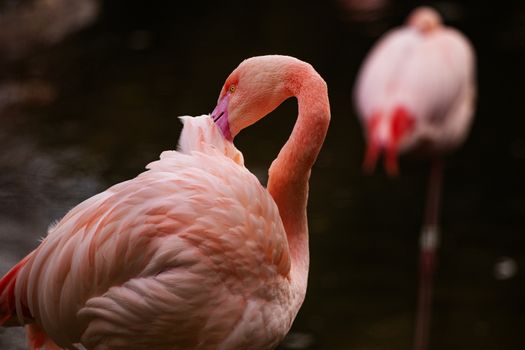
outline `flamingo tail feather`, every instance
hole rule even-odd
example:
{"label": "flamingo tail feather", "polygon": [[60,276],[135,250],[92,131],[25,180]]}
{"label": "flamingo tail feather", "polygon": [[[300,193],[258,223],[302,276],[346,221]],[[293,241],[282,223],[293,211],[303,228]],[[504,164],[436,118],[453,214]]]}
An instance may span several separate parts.
{"label": "flamingo tail feather", "polygon": [[[0,326],[8,327],[9,326],[19,326],[16,315],[16,302],[15,289],[17,277],[20,270],[26,263],[27,257],[22,260],[9,271],[4,277],[0,279]],[[24,308],[24,318],[31,318],[29,311]]]}

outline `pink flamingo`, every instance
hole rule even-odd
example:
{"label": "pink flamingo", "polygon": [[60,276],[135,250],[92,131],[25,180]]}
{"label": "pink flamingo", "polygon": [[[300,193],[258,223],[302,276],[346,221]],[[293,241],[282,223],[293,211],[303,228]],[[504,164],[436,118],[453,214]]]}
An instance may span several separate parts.
{"label": "pink flamingo", "polygon": [[424,224],[421,232],[420,285],[415,348],[419,350],[427,347],[428,330],[430,317],[432,281],[437,245],[439,238],[438,222],[443,166],[441,156],[459,146],[467,136],[473,116],[476,91],[475,78],[475,58],[473,50],[467,39],[459,32],[443,25],[439,14],[431,8],[423,7],[415,10],[409,17],[406,25],[387,33],[375,46],[365,61],[358,77],[355,93],[357,108],[364,125],[368,144],[364,161],[364,169],[369,172],[373,170],[381,151],[385,152],[385,168],[390,175],[396,175],[398,171],[397,154],[404,152],[419,152],[432,156],[432,163]]}
{"label": "pink flamingo", "polygon": [[[76,206],[62,220],[52,227],[39,246],[6,274],[0,282],[0,326],[26,325],[30,349],[77,349],[79,344],[92,350],[146,349],[273,349],[288,331],[305,297],[309,260],[306,207],[310,171],[324,140],[330,117],[326,83],[309,64],[288,56],[263,56],[245,60],[228,77],[221,91],[218,104],[212,114],[194,118],[184,117],[178,151],[163,152],[158,160],[148,165],[148,170],[135,178],[116,185]],[[298,98],[299,114],[290,137],[270,167],[267,190],[244,166],[242,155],[231,142],[242,129],[256,122],[292,95]]]}

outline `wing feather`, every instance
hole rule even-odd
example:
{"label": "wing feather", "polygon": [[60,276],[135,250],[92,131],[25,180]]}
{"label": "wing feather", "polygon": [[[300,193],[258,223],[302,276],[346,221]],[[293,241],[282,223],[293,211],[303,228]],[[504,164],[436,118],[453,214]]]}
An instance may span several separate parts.
{"label": "wing feather", "polygon": [[[242,316],[249,293],[260,295],[261,283],[273,283],[277,279],[286,279],[290,269],[286,237],[277,207],[269,194],[235,156],[235,150],[200,144],[193,151],[187,142],[184,152],[170,151],[162,153],[159,160],[148,165],[148,170],[133,179],[114,186],[78,205],[54,226],[19,274],[16,286],[20,311],[25,303],[48,335],[60,345],[66,347],[82,341],[89,346],[116,344],[124,349],[144,348],[148,340],[151,347],[178,342],[182,346],[207,338],[212,344],[232,329]],[[185,121],[185,129],[193,122]],[[212,317],[222,317],[220,322]]]}

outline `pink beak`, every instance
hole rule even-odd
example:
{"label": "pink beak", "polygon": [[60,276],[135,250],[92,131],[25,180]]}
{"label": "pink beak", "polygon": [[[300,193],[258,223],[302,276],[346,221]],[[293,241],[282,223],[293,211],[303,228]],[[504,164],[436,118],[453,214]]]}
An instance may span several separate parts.
{"label": "pink beak", "polygon": [[224,137],[229,141],[233,141],[233,138],[231,134],[228,118],[228,106],[230,94],[228,91],[221,99],[213,111],[210,116],[220,129]]}

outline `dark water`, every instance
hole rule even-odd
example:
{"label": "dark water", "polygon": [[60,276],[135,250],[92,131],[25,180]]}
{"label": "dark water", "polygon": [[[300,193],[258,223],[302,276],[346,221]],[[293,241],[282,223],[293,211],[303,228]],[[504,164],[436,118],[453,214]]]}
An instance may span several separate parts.
{"label": "dark water", "polygon": [[[339,1],[196,2],[187,3],[108,0],[96,24],[52,48],[42,49],[3,75],[9,78],[36,78],[51,82],[57,91],[54,104],[1,110],[0,141],[0,274],[35,247],[49,223],[60,218],[73,205],[117,182],[134,177],[163,150],[175,148],[180,128],[178,115],[198,115],[212,111],[225,76],[245,57],[274,53],[293,55],[311,63],[329,83],[332,121],[328,137],[312,176],[309,208],[311,239],[311,271],[307,298],[289,338],[281,349],[409,349],[412,343],[417,282],[417,242],[423,209],[428,163],[420,159],[402,159],[402,176],[391,180],[381,173],[366,178],[360,171],[364,143],[351,101],[351,90],[360,62],[379,34],[400,23],[417,1],[382,1],[388,6],[370,16],[349,9]],[[446,20],[466,33],[478,52],[479,101],[474,126],[466,145],[447,160],[442,216],[443,237],[441,242],[431,334],[431,349],[524,349],[525,303],[525,237],[525,121],[523,109],[525,70],[525,6],[519,2],[483,4],[473,2],[434,2],[445,14]],[[269,165],[290,132],[297,109],[294,101],[288,101],[269,117],[244,132],[236,140],[249,168],[263,179]],[[0,349],[23,349],[20,331],[0,331]]]}

